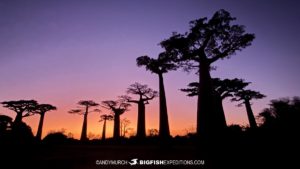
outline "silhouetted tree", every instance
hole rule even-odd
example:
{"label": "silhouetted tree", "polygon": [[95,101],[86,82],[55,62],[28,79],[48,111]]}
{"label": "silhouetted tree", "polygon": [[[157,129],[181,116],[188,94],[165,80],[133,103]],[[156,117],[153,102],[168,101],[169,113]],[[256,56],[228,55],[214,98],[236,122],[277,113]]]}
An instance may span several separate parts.
{"label": "silhouetted tree", "polygon": [[169,72],[167,71],[176,70],[177,66],[178,65],[174,64],[173,55],[170,55],[164,52],[160,53],[157,59],[151,58],[147,56],[141,56],[136,59],[137,63],[139,67],[143,66],[152,73],[154,73],[158,75],[159,79],[159,95],[160,113],[159,118],[160,116],[159,123],[159,136],[163,138],[167,138],[170,137],[170,132],[169,127],[168,116],[166,98],[164,86],[163,74]]}
{"label": "silhouetted tree", "polygon": [[106,108],[107,109],[111,110],[114,115],[114,124],[113,137],[114,139],[118,139],[120,136],[120,114],[121,116],[124,112],[128,111],[128,106],[129,108],[130,104],[125,102],[125,100],[121,99],[120,100],[114,101],[110,100],[104,101],[102,101],[102,107]]}
{"label": "silhouetted tree", "polygon": [[245,104],[246,109],[249,122],[250,128],[257,128],[257,124],[252,110],[250,101],[253,99],[261,99],[265,97],[267,97],[266,96],[256,91],[248,90],[242,90],[240,91],[239,91],[234,94],[234,98],[230,99],[233,101],[241,101],[243,102],[238,105],[241,106],[243,104]]}
{"label": "silhouetted tree", "polygon": [[113,116],[112,115],[104,114],[100,116],[100,121],[98,122],[102,122],[103,121],[102,137],[102,140],[105,140],[106,138],[106,121],[110,121],[113,120]]}
{"label": "silhouetted tree", "polygon": [[157,91],[155,91],[147,86],[148,85],[144,85],[137,83],[135,83],[131,85],[130,86],[126,91],[128,95],[129,94],[138,95],[138,99],[136,100],[135,100],[128,96],[121,96],[128,102],[138,104],[138,113],[137,128],[137,132],[136,136],[139,138],[145,138],[146,136],[145,117],[145,104],[149,104],[149,100],[151,100],[158,96],[158,95]]}
{"label": "silhouetted tree", "polygon": [[218,125],[216,120],[217,116],[217,111],[214,105],[215,101],[213,95],[214,95],[210,72],[213,63],[221,59],[227,58],[246,47],[250,45],[254,38],[254,34],[245,33],[245,26],[234,24],[231,23],[237,18],[232,17],[229,12],[222,9],[216,12],[209,21],[207,18],[201,18],[190,22],[190,31],[184,34],[175,33],[168,39],[161,42],[161,45],[165,48],[168,53],[176,54],[184,69],[189,71],[196,68],[199,79],[199,87],[197,107],[197,135],[205,135],[212,134],[219,130],[217,127]]}
{"label": "silhouetted tree", "polygon": [[124,137],[125,137],[129,130],[133,129],[128,127],[130,125],[131,121],[126,118],[125,118],[121,120],[120,125],[121,136]]}
{"label": "silhouetted tree", "polygon": [[[91,100],[81,100],[83,101],[79,101],[78,104],[79,105],[85,107],[82,109],[74,109],[69,111],[69,113],[74,114],[84,115],[84,117],[82,129],[80,140],[83,141],[84,141],[88,140],[87,135],[87,119],[89,112],[90,114],[89,110],[91,107],[95,107],[99,105],[99,104]],[[92,111],[100,112],[100,110],[99,109],[95,109]]]}
{"label": "silhouetted tree", "polygon": [[300,119],[300,99],[299,97],[295,97],[291,99],[289,98],[284,98],[276,100],[271,100],[271,103],[269,108],[267,108],[260,113],[259,114],[258,118],[259,117],[262,121],[263,122],[261,126],[262,127],[266,129],[272,130],[277,133],[281,131],[285,133],[289,132],[293,132],[293,134],[298,133],[299,133],[300,127],[299,123]]}
{"label": "silhouetted tree", "polygon": [[[214,119],[219,122],[216,124],[223,125],[219,127],[225,128],[227,125],[224,111],[223,106],[223,101],[225,98],[232,97],[234,93],[244,89],[249,83],[244,81],[243,79],[236,79],[238,78],[230,79],[226,79],[212,78],[213,89],[216,101],[217,115],[218,118]],[[197,82],[193,82],[188,85],[188,88],[184,89],[180,89],[181,91],[189,93],[187,95],[192,97],[193,96],[198,96],[198,91],[199,83]]]}
{"label": "silhouetted tree", "polygon": [[35,114],[33,112],[38,104],[37,101],[33,100],[20,100],[16,101],[5,101],[0,104],[3,104],[3,107],[7,108],[17,113],[15,120],[14,119],[14,124],[19,125],[17,124],[21,124],[22,120],[23,117],[27,117]]}
{"label": "silhouetted tree", "polygon": [[43,125],[45,113],[49,111],[55,110],[58,109],[54,106],[49,104],[38,104],[35,108],[34,113],[41,115],[40,116],[39,124],[38,126],[38,130],[36,136],[37,139],[40,140],[41,140]]}

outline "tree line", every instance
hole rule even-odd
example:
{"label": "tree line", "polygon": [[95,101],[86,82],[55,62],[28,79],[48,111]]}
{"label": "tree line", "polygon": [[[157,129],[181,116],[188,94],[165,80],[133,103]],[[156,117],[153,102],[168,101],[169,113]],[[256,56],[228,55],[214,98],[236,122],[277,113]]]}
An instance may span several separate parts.
{"label": "tree line", "polygon": [[[91,100],[83,100],[78,102],[80,108],[71,110],[67,113],[83,115],[83,122],[80,140],[84,141],[88,140],[87,135],[88,114],[92,112],[101,112],[100,107],[111,111],[111,114],[102,114],[99,121],[103,121],[103,127],[102,138],[105,139],[106,127],[106,121],[114,120],[113,139],[120,139],[120,116],[125,113],[132,104],[137,104],[138,110],[136,137],[142,139],[146,137],[146,118],[145,120],[146,106],[151,100],[159,96],[159,127],[158,134],[161,139],[171,138],[168,116],[167,102],[164,81],[164,74],[181,69],[188,72],[194,71],[199,79],[195,82],[189,83],[187,88],[181,89],[181,91],[186,92],[188,96],[197,96],[197,104],[196,135],[199,137],[213,137],[222,134],[227,127],[227,124],[223,107],[223,99],[228,98],[245,106],[250,128],[254,129],[258,127],[251,105],[252,99],[262,99],[266,96],[257,91],[245,88],[251,83],[241,79],[223,79],[211,77],[211,72],[214,68],[214,63],[223,59],[229,58],[250,45],[256,36],[251,33],[247,33],[244,25],[240,25],[235,23],[236,18],[231,16],[228,11],[222,9],[218,11],[209,19],[205,17],[190,22],[190,27],[188,31],[183,33],[174,32],[171,37],[163,40],[160,44],[163,50],[156,59],[148,56],[141,56],[135,59],[138,67],[143,67],[148,71],[158,76],[159,91],[158,92],[145,85],[139,83],[135,83],[129,86],[126,91],[126,95],[119,96],[117,100],[107,100],[103,101],[99,104]],[[8,101],[2,102],[3,107],[13,110],[17,114],[14,121],[9,117],[1,116],[2,120],[1,125],[11,123],[12,128],[18,128],[22,123],[22,118],[37,114],[41,115],[38,130],[36,136],[39,141],[41,139],[44,117],[46,112],[56,110],[55,106],[48,104],[40,104],[33,100],[20,100],[18,101]],[[279,124],[284,123],[277,119],[283,117],[280,112],[278,105],[297,107],[290,110],[295,112],[299,111],[299,98],[294,100],[276,101],[272,101],[271,108],[267,109],[258,116],[263,122],[262,126],[267,127],[272,124]]]}

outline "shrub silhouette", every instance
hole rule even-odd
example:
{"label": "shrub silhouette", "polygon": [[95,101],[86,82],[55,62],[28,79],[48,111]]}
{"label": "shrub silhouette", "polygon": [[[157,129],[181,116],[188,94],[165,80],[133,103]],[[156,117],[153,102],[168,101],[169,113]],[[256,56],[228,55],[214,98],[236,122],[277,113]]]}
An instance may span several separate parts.
{"label": "shrub silhouette", "polygon": [[44,143],[49,144],[62,144],[67,143],[68,139],[66,135],[62,132],[55,132],[47,134],[43,140]]}
{"label": "shrub silhouette", "polygon": [[22,144],[32,143],[34,140],[34,135],[33,135],[31,127],[25,123],[21,121],[20,123],[13,123],[12,128],[12,140],[11,140],[13,143]]}
{"label": "shrub silhouette", "polygon": [[259,113],[258,117],[262,120],[262,124],[261,127],[271,132],[288,133],[294,134],[299,132],[300,128],[299,122],[300,120],[300,99],[299,97],[295,97],[291,99],[289,98],[284,98],[276,100],[271,100],[271,103],[269,108],[267,108],[260,113]]}
{"label": "shrub silhouette", "polygon": [[2,134],[7,132],[7,130],[11,129],[12,122],[12,118],[8,116],[4,115],[0,115],[0,135],[2,135]]}
{"label": "shrub silhouette", "polygon": [[4,115],[0,115],[0,143],[4,142],[7,143],[9,142],[11,138],[9,137],[11,137],[12,121],[13,121],[11,117]]}

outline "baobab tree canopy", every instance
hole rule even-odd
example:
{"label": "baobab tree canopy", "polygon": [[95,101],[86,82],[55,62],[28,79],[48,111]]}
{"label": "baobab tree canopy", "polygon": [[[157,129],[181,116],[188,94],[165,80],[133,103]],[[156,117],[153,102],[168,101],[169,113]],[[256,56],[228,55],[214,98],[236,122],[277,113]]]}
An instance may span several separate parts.
{"label": "baobab tree canopy", "polygon": [[160,53],[157,59],[151,58],[148,56],[141,56],[136,59],[137,65],[137,66],[142,67],[140,66],[145,66],[146,70],[148,70],[152,73],[160,74],[165,73],[169,72],[167,71],[175,70],[177,69],[177,65],[174,62],[174,55],[171,55],[165,52],[161,52],[163,53]]}
{"label": "baobab tree canopy", "polygon": [[241,90],[234,94],[234,98],[230,99],[233,101],[242,101],[247,100],[249,101],[253,99],[261,99],[265,97],[266,97],[266,96],[257,91],[249,90]]}
{"label": "baobab tree canopy", "polygon": [[112,101],[114,100],[108,100],[106,101],[102,101],[102,105],[101,106],[107,109],[109,109],[113,111],[113,112],[121,115],[122,114],[126,111],[130,110],[128,109],[131,105],[122,100]]}
{"label": "baobab tree canopy", "polygon": [[[236,79],[238,78],[231,79],[227,79],[213,78],[212,81],[214,91],[223,99],[227,97],[232,97],[234,93],[239,91],[243,89],[250,84],[250,82],[246,82],[242,79]],[[187,96],[193,97],[191,96],[197,96],[198,94],[199,83],[197,82],[193,82],[188,84],[188,88],[180,89],[182,91],[187,93]]]}
{"label": "baobab tree canopy", "polygon": [[38,105],[37,105],[34,111],[34,113],[40,114],[44,113],[48,111],[54,110],[58,109],[54,106],[49,104],[40,104]]}
{"label": "baobab tree canopy", "polygon": [[82,100],[78,102],[79,105],[91,107],[94,106],[98,106],[99,104],[91,100]]}
{"label": "baobab tree canopy", "polygon": [[17,101],[6,101],[2,102],[3,106],[4,107],[9,109],[17,113],[16,117],[14,121],[15,124],[21,124],[23,117],[26,117],[34,115],[34,113],[33,113],[35,110],[37,105],[38,105],[37,101],[33,100],[19,100]]}
{"label": "baobab tree canopy", "polygon": [[158,96],[158,92],[153,90],[154,89],[149,88],[147,85],[143,85],[139,83],[136,82],[136,83],[130,85],[129,89],[128,87],[126,93],[128,94],[139,95],[141,99],[146,100],[150,100]]}
{"label": "baobab tree canopy", "polygon": [[16,112],[17,113],[21,113],[25,112],[27,113],[23,116],[26,116],[33,115],[32,112],[36,107],[38,105],[37,101],[33,100],[20,100],[16,101],[5,101],[0,104],[3,104],[3,107],[7,108]]}
{"label": "baobab tree canopy", "polygon": [[192,64],[192,62],[198,63],[206,60],[211,64],[217,60],[225,58],[235,54],[235,52],[241,50],[246,47],[249,46],[254,38],[254,34],[250,34],[245,32],[245,26],[233,24],[232,22],[237,19],[230,15],[230,13],[223,9],[216,12],[210,20],[207,20],[207,18],[201,18],[190,22],[190,30],[186,34],[182,34],[174,33],[173,36],[168,39],[161,42],[161,46],[165,48],[169,52],[177,54],[180,60],[187,63],[185,69],[187,70],[193,69],[199,65]]}

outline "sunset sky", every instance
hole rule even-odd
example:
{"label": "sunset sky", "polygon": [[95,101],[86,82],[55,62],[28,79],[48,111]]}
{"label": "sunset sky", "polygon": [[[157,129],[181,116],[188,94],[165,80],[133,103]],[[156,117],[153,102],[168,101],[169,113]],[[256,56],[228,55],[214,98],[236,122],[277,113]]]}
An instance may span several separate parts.
{"label": "sunset sky", "polygon": [[[181,33],[188,31],[189,21],[203,17],[211,17],[216,10],[223,9],[227,10],[237,19],[236,23],[246,25],[246,31],[255,34],[256,38],[251,46],[233,56],[229,59],[221,60],[216,63],[217,69],[211,73],[213,77],[230,78],[242,78],[252,83],[249,88],[265,94],[267,98],[253,102],[253,109],[256,114],[268,106],[270,100],[285,97],[300,96],[299,84],[300,60],[299,54],[300,24],[300,2],[295,0],[249,1],[213,0],[117,0],[0,0],[0,101],[27,99],[34,99],[41,103],[47,103],[55,105],[59,110],[46,113],[43,135],[45,136],[49,131],[65,129],[67,133],[72,132],[77,139],[80,134],[83,117],[66,113],[71,109],[77,107],[76,103],[80,100],[93,100],[99,103],[105,100],[115,100],[117,96],[125,94],[126,89],[131,83],[138,82],[149,85],[153,89],[158,90],[158,77],[142,68],[137,67],[135,59],[143,54],[155,58],[162,50],[158,44],[162,40],[168,38],[175,31]],[[189,82],[196,81],[197,77],[194,72],[188,73],[179,70],[164,75],[168,107],[170,128],[173,135],[180,134],[185,134],[185,129],[195,128],[196,120],[196,98],[188,98],[179,89],[185,87]],[[244,107],[236,107],[236,103],[226,101],[224,105],[228,124],[236,124],[248,125]],[[146,123],[147,129],[158,128],[158,98],[147,105],[146,116]],[[98,123],[100,114],[94,113],[89,115],[88,132],[99,135],[102,130],[102,123]],[[131,122],[131,127],[136,128],[137,110],[135,105],[120,118],[128,118]],[[36,114],[23,120],[32,127],[33,132],[36,133],[39,118]],[[15,117],[15,113],[7,109],[0,107],[0,113]],[[112,131],[112,121],[108,125],[110,136]],[[104,114],[110,112],[102,108]]]}

